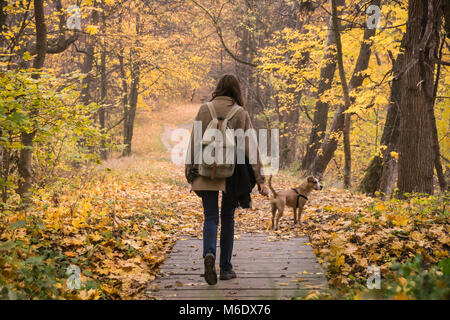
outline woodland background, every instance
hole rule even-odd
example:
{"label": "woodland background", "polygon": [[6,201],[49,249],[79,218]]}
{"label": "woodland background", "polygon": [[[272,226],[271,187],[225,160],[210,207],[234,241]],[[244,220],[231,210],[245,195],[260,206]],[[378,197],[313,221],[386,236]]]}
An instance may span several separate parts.
{"label": "woodland background", "polygon": [[[3,298],[139,298],[176,238],[183,233],[198,235],[202,218],[198,200],[189,193],[180,168],[171,164],[164,148],[164,130],[191,123],[201,102],[208,100],[218,78],[225,73],[235,73],[240,79],[251,118],[256,128],[280,128],[281,173],[276,180],[279,187],[292,185],[308,173],[323,179],[327,190],[311,208],[304,226],[296,229],[288,223],[274,236],[308,234],[335,291],[330,295],[334,298],[366,296],[362,288],[367,265],[378,264],[389,283],[379,294],[384,297],[411,298],[448,298],[449,264],[448,184],[450,156],[450,56],[450,4],[440,0],[178,0],[174,1],[80,0],[0,0],[0,186],[1,190],[0,237],[0,289]],[[241,231],[268,231],[268,212],[263,198],[256,196],[259,206],[250,216],[242,215]],[[70,264],[79,265],[83,273],[83,290],[68,290],[65,272]],[[371,4],[382,10],[378,28],[367,28],[367,22],[374,17],[365,12]]]}

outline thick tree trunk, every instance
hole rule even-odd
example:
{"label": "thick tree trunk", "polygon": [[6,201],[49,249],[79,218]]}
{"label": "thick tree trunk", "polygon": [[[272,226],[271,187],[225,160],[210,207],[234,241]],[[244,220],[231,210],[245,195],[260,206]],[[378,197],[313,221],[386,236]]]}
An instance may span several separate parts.
{"label": "thick tree trunk", "polygon": [[[311,172],[318,177],[322,177],[328,164],[331,160],[337,147],[338,140],[344,128],[345,113],[346,105],[341,105],[336,112],[329,130],[329,132],[322,143],[320,152],[319,150],[311,167]],[[376,29],[368,29],[366,28],[364,32],[363,40],[361,44],[359,55],[349,84],[349,91],[356,89],[362,85],[364,78],[363,71],[367,69],[370,59],[372,42],[371,38],[375,35]],[[380,0],[375,0],[371,2],[376,5],[380,5]]]}
{"label": "thick tree trunk", "polygon": [[[25,205],[29,199],[29,194],[32,184],[32,162],[33,142],[36,132],[33,128],[31,132],[23,132],[21,135],[21,142],[23,147],[20,151],[18,165],[18,170],[20,177],[20,179],[17,191]],[[44,11],[43,0],[34,0],[34,11],[36,34],[36,55],[33,61],[33,69],[41,69],[44,65],[47,48],[47,30]],[[37,71],[31,76],[35,79],[39,79],[40,75]],[[37,110],[33,110],[32,113],[37,113]]]}
{"label": "thick tree trunk", "polygon": [[410,0],[408,7],[408,22],[405,37],[405,73],[402,79],[403,87],[400,108],[401,115],[400,122],[399,153],[399,173],[398,180],[399,196],[402,197],[406,193],[412,193],[416,192],[429,194],[433,194],[433,180],[434,158],[432,128],[429,110],[433,108],[433,86],[435,61],[439,45],[439,34],[441,26],[441,20],[440,0]]}

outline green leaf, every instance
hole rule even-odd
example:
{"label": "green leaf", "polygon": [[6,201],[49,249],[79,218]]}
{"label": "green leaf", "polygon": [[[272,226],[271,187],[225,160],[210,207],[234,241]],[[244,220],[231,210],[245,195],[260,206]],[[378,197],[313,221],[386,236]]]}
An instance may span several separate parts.
{"label": "green leaf", "polygon": [[9,116],[9,120],[13,121],[14,123],[19,124],[23,122],[27,117],[23,113],[19,112],[14,112]]}
{"label": "green leaf", "polygon": [[9,230],[15,229],[17,228],[21,228],[25,226],[26,224],[26,220],[22,220],[18,221],[8,227]]}
{"label": "green leaf", "polygon": [[18,245],[16,244],[18,243],[11,241],[8,241],[0,243],[0,250],[8,250],[13,248]]}
{"label": "green leaf", "polygon": [[25,260],[25,263],[35,265],[42,265],[43,263],[44,258],[40,256],[33,256],[35,257],[31,257]]}
{"label": "green leaf", "polygon": [[446,258],[446,259],[441,260],[438,265],[442,270],[443,274],[447,276],[450,276],[450,258]]}

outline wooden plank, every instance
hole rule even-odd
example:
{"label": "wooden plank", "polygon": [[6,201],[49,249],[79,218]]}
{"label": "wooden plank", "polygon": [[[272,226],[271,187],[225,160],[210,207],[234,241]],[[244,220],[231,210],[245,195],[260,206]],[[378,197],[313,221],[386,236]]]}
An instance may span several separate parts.
{"label": "wooden plank", "polygon": [[[306,270],[308,272],[314,272],[314,270],[321,270],[320,265],[313,260],[303,260],[299,259],[299,260],[276,261],[272,263],[267,263],[267,260],[258,260],[237,262],[232,260],[231,262],[233,265],[233,269],[239,270],[250,271],[260,271],[261,273],[265,271],[272,270],[277,271],[288,270],[288,269],[293,271],[298,272]],[[203,267],[203,261],[186,263],[183,263],[183,261],[169,261],[162,269],[196,270]],[[218,268],[218,265],[215,266]]]}
{"label": "wooden plank", "polygon": [[[306,241],[298,241],[294,243],[282,241],[274,242],[259,243],[255,244],[256,241],[265,241],[263,238],[262,240],[258,240],[243,242],[238,242],[241,240],[235,240],[234,245],[235,248],[247,248],[253,250],[257,250],[260,248],[272,248],[276,250],[278,248],[286,249],[289,248],[302,247],[307,246],[312,247],[303,243],[310,243]],[[180,245],[176,244],[173,249],[176,250],[187,248],[202,249],[202,240],[196,240],[199,242],[195,244],[187,243]],[[217,242],[217,248],[220,248],[220,239]]]}
{"label": "wooden plank", "polygon": [[271,300],[299,298],[305,297],[305,296],[312,291],[308,289],[303,289],[293,290],[294,289],[279,290],[269,289],[253,290],[238,289],[240,290],[228,291],[223,290],[215,291],[205,290],[201,291],[197,290],[197,291],[192,290],[188,291],[173,291],[147,292],[147,296],[151,299],[160,299],[169,300],[173,299],[180,300],[207,300],[211,299],[215,300],[232,299],[236,299],[243,300],[247,299],[254,300],[270,299]]}
{"label": "wooden plank", "polygon": [[[253,263],[257,261],[265,262],[265,264],[271,264],[275,265],[289,262],[293,263],[297,261],[305,261],[305,263],[308,261],[317,261],[315,257],[290,254],[291,255],[285,255],[269,257],[261,256],[260,257],[256,256],[244,257],[245,256],[232,257],[231,262],[239,263],[244,264]],[[203,258],[202,260],[198,254],[197,256],[193,257],[171,257],[167,258],[167,262],[174,263],[183,263],[186,265],[194,265],[203,263]],[[219,259],[220,254],[218,254],[217,259]]]}
{"label": "wooden plank", "polygon": [[250,290],[240,289],[238,290],[229,290],[231,291],[217,290],[191,291],[172,291],[150,292],[148,293],[151,298],[173,300],[173,299],[180,300],[222,300],[227,299],[234,300],[232,299],[247,300],[270,300],[291,299],[295,297],[304,297],[311,291],[306,289],[294,290],[290,289],[284,290],[275,290],[271,289],[257,290]]}
{"label": "wooden plank", "polygon": [[[247,289],[251,288],[256,289],[268,289],[272,288],[276,289],[291,288],[300,288],[305,286],[306,284],[311,285],[323,286],[326,282],[321,278],[311,278],[307,279],[303,278],[301,282],[296,282],[297,278],[241,278],[225,281],[221,281],[218,287],[222,290],[235,289]],[[152,286],[153,289],[166,289],[171,288],[174,290],[209,290],[209,285],[202,279],[196,279],[192,280],[186,279],[174,279],[160,279],[153,281]]]}
{"label": "wooden plank", "polygon": [[[241,248],[235,246],[233,249],[233,257],[270,257],[277,256],[275,257],[287,256],[291,255],[301,257],[315,257],[314,251],[310,250],[303,250],[303,247],[285,248],[271,248],[271,247],[249,250],[251,249]],[[188,248],[184,248],[180,250],[172,250],[173,257],[190,257],[194,253],[199,257],[201,257],[203,252],[199,249],[195,250],[190,249],[186,250]],[[220,252],[220,248],[218,248],[216,252]]]}
{"label": "wooden plank", "polygon": [[[248,255],[246,254],[253,255],[262,254],[266,256],[271,255],[283,255],[292,253],[296,254],[298,252],[302,252],[300,254],[306,255],[307,254],[314,254],[312,250],[310,251],[303,251],[302,248],[304,247],[281,248],[265,247],[261,247],[253,249],[246,248],[242,248],[234,246],[233,251],[233,255]],[[194,252],[202,254],[201,248],[193,248],[195,249],[185,247],[180,249],[170,251],[177,256],[187,256]],[[220,248],[217,248],[217,251],[220,251]]]}
{"label": "wooden plank", "polygon": [[[305,237],[279,241],[271,241],[267,235],[259,234],[243,235],[235,240],[232,264],[239,278],[226,281],[218,281],[217,285],[211,286],[207,285],[202,276],[203,271],[202,246],[202,239],[190,239],[177,241],[169,256],[161,268],[156,278],[150,285],[147,292],[149,298],[164,299],[288,299],[294,296],[305,295],[311,290],[324,290],[328,288],[327,281],[309,243],[309,239]],[[215,267],[219,270],[218,260]],[[220,254],[220,247],[218,247],[218,257]]]}
{"label": "wooden plank", "polygon": [[[240,272],[238,275],[239,278],[295,278],[293,277],[305,279],[314,278],[319,278],[323,279],[323,273],[315,274],[288,273],[279,274],[279,272],[266,274],[263,275],[259,273],[251,272]],[[201,277],[203,282],[203,271],[197,272],[193,272],[175,271],[177,272],[158,273],[158,278],[166,278],[181,279],[185,278],[193,280]]]}

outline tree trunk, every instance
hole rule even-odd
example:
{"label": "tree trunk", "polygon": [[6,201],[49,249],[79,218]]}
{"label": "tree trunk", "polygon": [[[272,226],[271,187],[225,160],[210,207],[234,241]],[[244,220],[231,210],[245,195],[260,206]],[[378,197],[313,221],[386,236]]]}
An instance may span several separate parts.
{"label": "tree trunk", "polygon": [[446,37],[449,38],[450,38],[450,2],[448,1],[443,1],[442,4],[442,8],[444,16],[444,22],[445,20],[444,28],[446,33]]}
{"label": "tree trunk", "polygon": [[[47,48],[47,29],[45,19],[44,9],[43,2],[45,0],[34,0],[34,9],[36,33],[36,52],[37,54],[33,61],[33,69],[41,69],[44,65]],[[39,73],[34,73],[33,76],[36,80],[40,77]]]}
{"label": "tree trunk", "polygon": [[[342,87],[344,96],[344,107],[347,111],[351,103],[349,93],[349,89],[347,83],[343,62],[343,58],[341,38],[339,29],[338,16],[337,5],[336,0],[332,0],[332,13],[333,27],[335,34],[337,63]],[[350,114],[345,114],[344,123],[344,149],[345,155],[344,178],[344,188],[350,188],[351,184],[351,159],[350,136]]]}
{"label": "tree trunk", "polygon": [[[343,140],[344,152],[344,189],[351,189],[351,143],[350,139],[351,127],[351,114],[346,113],[344,120]],[[350,105],[350,100],[346,108],[348,109]],[[348,90],[347,93],[348,96]]]}
{"label": "tree trunk", "polygon": [[[262,108],[259,102],[260,100],[258,96],[259,91],[256,74],[255,68],[251,66],[238,63],[237,65],[237,69],[240,70],[241,78],[246,86],[246,98],[247,110],[249,114],[255,128],[261,127],[262,121],[255,118],[256,115],[262,111]],[[253,61],[254,55],[253,48],[254,48],[252,32],[246,28],[244,28],[243,33],[243,38],[241,42],[241,51],[242,57],[248,61]]]}
{"label": "tree trunk", "polygon": [[[31,132],[23,132],[21,135],[21,142],[23,146],[19,153],[18,170],[20,177],[20,179],[17,191],[25,205],[28,203],[30,189],[32,185],[32,162],[33,142],[36,132],[33,128]],[[47,30],[44,11],[43,0],[34,0],[34,13],[36,33],[36,55],[33,61],[33,69],[41,69],[44,65],[47,48]],[[31,76],[35,79],[39,79],[40,75],[37,71]],[[36,114],[38,110],[32,110],[32,112]]]}
{"label": "tree trunk", "polygon": [[3,48],[4,42],[4,37],[3,32],[5,28],[6,23],[7,15],[5,11],[6,10],[7,2],[6,0],[0,0],[0,48]]}
{"label": "tree trunk", "polygon": [[92,80],[92,76],[91,72],[93,67],[94,57],[94,46],[90,42],[88,39],[85,49],[85,53],[83,63],[81,67],[81,72],[87,76],[82,80],[82,86],[80,94],[81,98],[81,102],[85,105],[91,104],[91,98],[90,91]]}
{"label": "tree trunk", "polygon": [[[308,143],[306,147],[306,153],[302,161],[302,168],[307,171],[309,171],[320,147],[322,141],[325,135],[328,119],[329,104],[320,100],[323,93],[331,88],[336,68],[335,52],[334,49],[336,41],[335,40],[335,33],[332,26],[333,21],[331,16],[328,23],[328,29],[326,43],[325,53],[322,59],[325,63],[324,67],[321,68],[316,99],[315,109],[312,127]],[[345,4],[345,0],[338,0],[336,5],[341,6]]]}
{"label": "tree trunk", "polygon": [[[83,61],[81,65],[81,71],[85,76],[82,80],[81,84],[80,95],[80,100],[82,104],[87,106],[92,102],[92,98],[91,93],[93,76],[92,73],[95,57],[95,42],[92,36],[87,35],[84,37],[85,43],[83,54]],[[98,11],[93,9],[91,16],[90,23],[96,25],[98,22]],[[86,148],[86,138],[81,138],[77,143],[79,148],[83,149]],[[78,168],[81,166],[81,162],[75,159],[72,163],[72,167]],[[95,151],[93,146],[88,146],[87,148],[89,152],[94,153]],[[93,118],[95,121],[95,115]]]}
{"label": "tree trunk", "polygon": [[[101,78],[100,96],[101,100],[100,102],[101,106],[98,111],[100,128],[102,133],[106,133],[106,129],[105,116],[106,112],[105,108],[106,102],[107,87],[106,70],[106,53],[105,44],[104,42],[101,54],[100,72]],[[100,155],[102,160],[107,160],[107,155],[106,142],[103,136],[100,143]]]}
{"label": "tree trunk", "polygon": [[[344,128],[345,113],[346,105],[340,105],[335,114],[327,136],[325,137],[320,149],[311,167],[311,172],[318,177],[322,177],[330,160],[331,160],[337,147],[339,137]],[[375,36],[376,29],[371,29],[365,28],[363,39],[357,61],[349,85],[349,91],[356,89],[362,85],[364,78],[363,71],[367,69],[370,59],[372,42],[371,37]],[[375,0],[370,3],[376,5],[380,5],[380,0]]]}
{"label": "tree trunk", "polygon": [[[81,68],[82,73],[87,76],[82,80],[81,97],[81,101],[84,105],[88,105],[92,102],[92,98],[90,93],[92,81],[93,78],[91,72],[92,71],[95,57],[94,58],[95,50],[95,40],[93,36],[86,35],[85,40],[84,59]],[[91,17],[91,24],[96,25],[99,19],[99,15],[97,10],[92,10]],[[95,1],[94,4],[95,7]]]}
{"label": "tree trunk", "polygon": [[[130,156],[132,151],[132,142],[134,127],[134,123],[137,109],[137,105],[139,93],[140,75],[140,67],[138,59],[134,59],[135,52],[133,48],[130,54],[131,58],[130,64],[131,68],[131,84],[129,97],[128,101],[129,105],[124,110],[125,115],[124,124],[124,140],[125,148],[122,153],[122,156]],[[141,32],[140,16],[138,13],[136,16],[136,34],[138,39]],[[126,90],[126,82],[122,81],[122,85]],[[138,42],[136,45],[138,46]],[[124,74],[122,77],[124,78]]]}
{"label": "tree trunk", "polygon": [[135,74],[133,78],[131,83],[129,103],[129,108],[127,111],[127,118],[125,119],[126,125],[125,124],[124,140],[125,148],[123,151],[123,156],[130,156],[132,149],[131,150],[134,127],[134,122],[136,114],[137,106],[138,95],[139,81],[139,74]]}
{"label": "tree trunk", "polygon": [[[396,183],[398,174],[398,162],[396,158],[391,155],[391,152],[398,152],[398,144],[400,117],[399,110],[401,99],[402,86],[400,81],[401,77],[400,73],[403,67],[404,56],[403,53],[399,53],[396,59],[393,63],[392,71],[394,76],[392,82],[391,87],[389,104],[382,136],[380,141],[381,149],[381,155],[378,154],[373,157],[359,186],[359,191],[373,196],[377,190],[382,193],[382,198],[391,195]],[[404,42],[405,38],[403,38],[401,47],[404,48]]]}
{"label": "tree trunk", "polygon": [[[298,129],[297,129],[300,113],[299,108],[296,104],[295,106],[291,107],[286,110],[281,111],[279,114],[279,120],[282,125],[280,132],[280,168],[287,168],[296,159],[296,155],[298,143]],[[296,102],[301,103],[296,98]]]}
{"label": "tree trunk", "polygon": [[[124,144],[127,145],[127,141],[128,141],[127,137],[128,125],[129,112],[128,95],[128,84],[127,82],[125,69],[124,62],[124,51],[122,47],[120,53],[118,57],[120,67],[120,71],[122,82],[122,91],[123,99],[122,97],[123,111],[123,132]],[[123,156],[130,155],[125,152],[123,152]],[[130,154],[131,152],[131,147],[129,150]]]}
{"label": "tree trunk", "polygon": [[[292,104],[288,105],[279,113],[280,131],[280,168],[288,168],[297,158],[299,132],[298,128],[299,122],[301,103],[301,99],[303,95],[303,91],[295,91],[296,87],[297,87],[295,82],[292,78],[288,78],[288,94],[293,96]],[[288,27],[295,28],[303,33],[306,31],[302,30],[302,26],[297,23],[298,20],[295,9],[291,17],[288,22]],[[296,62],[296,69],[301,70],[304,65],[309,61],[310,52],[306,52],[304,57],[300,60]],[[293,55],[295,53],[293,52],[288,53]]]}
{"label": "tree trunk", "polygon": [[[437,67],[436,75],[436,79],[434,84],[433,93],[433,102],[428,109],[428,113],[430,118],[432,130],[432,134],[434,155],[434,163],[439,184],[441,192],[446,192],[448,185],[446,179],[444,175],[441,161],[441,157],[439,141],[438,134],[434,109],[440,77],[441,66],[440,63]],[[445,38],[441,40],[441,45],[439,51],[439,59],[442,59],[442,50],[445,43]]]}
{"label": "tree trunk", "polygon": [[[107,85],[106,68],[106,41],[103,35],[101,54],[100,69],[101,82],[100,89],[100,104],[101,106],[98,111],[100,130],[101,128],[102,133],[106,133],[106,124],[105,120],[106,112]],[[106,142],[103,136],[100,143],[100,156],[102,160],[107,160],[107,155]],[[101,4],[102,12],[102,32],[105,36],[106,32],[106,27],[105,6],[105,2],[106,1],[102,0]]]}
{"label": "tree trunk", "polygon": [[403,88],[400,108],[399,167],[398,185],[400,198],[406,193],[417,193],[433,194],[433,178],[434,160],[432,127],[429,110],[434,108],[433,101],[433,86],[435,62],[439,45],[439,34],[441,26],[441,19],[440,0],[410,0],[408,7],[408,20],[405,37],[405,73],[402,79]]}

